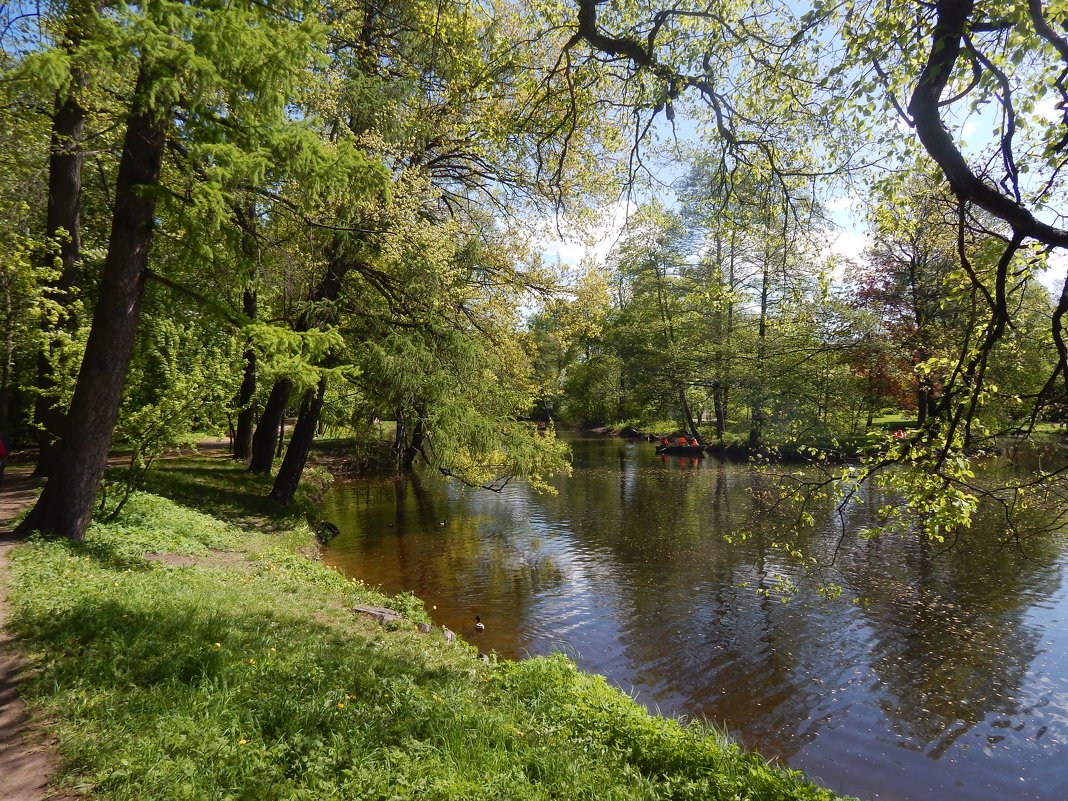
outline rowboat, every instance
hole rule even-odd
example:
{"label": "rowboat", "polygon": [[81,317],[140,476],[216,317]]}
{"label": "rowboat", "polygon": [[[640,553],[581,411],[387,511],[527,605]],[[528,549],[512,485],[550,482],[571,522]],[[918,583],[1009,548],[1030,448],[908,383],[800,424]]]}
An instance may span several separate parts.
{"label": "rowboat", "polygon": [[658,446],[656,449],[656,454],[688,456],[699,457],[704,456],[705,451],[704,446],[676,445],[670,445],[666,446]]}

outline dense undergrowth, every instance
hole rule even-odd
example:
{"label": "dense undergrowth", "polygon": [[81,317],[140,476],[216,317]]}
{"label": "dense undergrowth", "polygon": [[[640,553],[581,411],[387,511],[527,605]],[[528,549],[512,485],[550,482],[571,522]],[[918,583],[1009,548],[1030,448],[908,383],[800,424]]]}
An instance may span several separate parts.
{"label": "dense undergrowth", "polygon": [[[767,799],[834,799],[834,795],[747,753],[706,727],[654,717],[599,677],[582,674],[563,656],[486,664],[467,646],[416,632],[411,622],[389,630],[356,619],[347,608],[357,601],[392,605],[413,621],[426,618],[420,604],[408,595],[389,599],[296,552],[311,540],[308,527],[292,518],[268,532],[264,506],[241,483],[251,480],[227,464],[188,461],[168,465],[155,480],[156,489],[186,499],[182,505],[158,495],[136,494],[118,522],[93,525],[85,543],[33,541],[18,549],[12,565],[14,626],[37,668],[24,690],[32,706],[50,721],[66,764],[65,783],[96,797],[111,799],[532,799]],[[145,551],[200,555],[198,564],[180,565],[146,561]],[[215,501],[226,520],[202,510]]]}

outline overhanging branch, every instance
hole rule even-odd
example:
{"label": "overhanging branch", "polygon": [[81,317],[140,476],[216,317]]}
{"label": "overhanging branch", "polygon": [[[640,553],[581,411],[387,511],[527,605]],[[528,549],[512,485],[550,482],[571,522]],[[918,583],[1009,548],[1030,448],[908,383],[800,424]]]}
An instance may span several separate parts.
{"label": "overhanging branch", "polygon": [[928,153],[938,164],[954,192],[962,200],[973,203],[1008,223],[1017,233],[1054,247],[1068,248],[1068,231],[1040,221],[1025,207],[978,177],[971,169],[943,123],[939,113],[940,99],[951,78],[954,67],[960,55],[967,24],[974,11],[974,0],[940,0],[936,6],[936,23],[932,32],[930,51],[908,107],[921,142]]}

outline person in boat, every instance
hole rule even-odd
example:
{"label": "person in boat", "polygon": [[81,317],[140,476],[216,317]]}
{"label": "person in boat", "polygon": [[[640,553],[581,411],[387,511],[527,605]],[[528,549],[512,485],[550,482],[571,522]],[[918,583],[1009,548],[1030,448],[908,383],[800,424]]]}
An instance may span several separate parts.
{"label": "person in boat", "polygon": [[660,443],[661,447],[666,447],[670,446],[670,442],[668,438],[667,437],[663,437]]}
{"label": "person in boat", "polygon": [[689,443],[691,447],[699,447],[699,443],[695,437],[691,437],[690,442],[691,443]]}
{"label": "person in boat", "polygon": [[688,444],[687,440],[685,436],[680,436],[678,439],[678,445],[681,446],[687,446]]}

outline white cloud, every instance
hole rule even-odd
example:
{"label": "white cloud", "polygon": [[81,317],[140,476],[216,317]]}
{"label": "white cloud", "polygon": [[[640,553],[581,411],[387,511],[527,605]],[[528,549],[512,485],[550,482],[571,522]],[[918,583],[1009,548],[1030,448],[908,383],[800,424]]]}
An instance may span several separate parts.
{"label": "white cloud", "polygon": [[1068,253],[1062,250],[1057,250],[1048,258],[1048,268],[1039,276],[1039,280],[1055,297],[1059,297],[1063,289],[1068,273]]}
{"label": "white cloud", "polygon": [[1062,113],[1059,107],[1060,98],[1054,95],[1049,95],[1035,102],[1034,111],[1035,115],[1049,122],[1058,122],[1062,117]]}
{"label": "white cloud", "polygon": [[870,246],[870,238],[866,232],[841,232],[832,238],[828,245],[830,251],[846,259],[853,260],[860,260],[861,253]]}
{"label": "white cloud", "polygon": [[870,245],[871,241],[867,233],[860,230],[834,230],[828,229],[823,232],[825,239],[819,256],[827,263],[833,265],[833,276],[840,281],[844,276],[848,262],[863,264],[865,260],[862,255]]}
{"label": "white cloud", "polygon": [[848,211],[857,206],[860,201],[859,197],[854,192],[846,195],[835,197],[828,200],[823,204],[827,210],[835,213]]}
{"label": "white cloud", "polygon": [[545,220],[538,228],[542,233],[540,240],[541,250],[548,261],[558,260],[566,265],[577,266],[585,259],[603,260],[616,243],[630,216],[638,208],[633,202],[621,200],[602,209],[596,220],[581,224],[575,221],[557,217]]}

